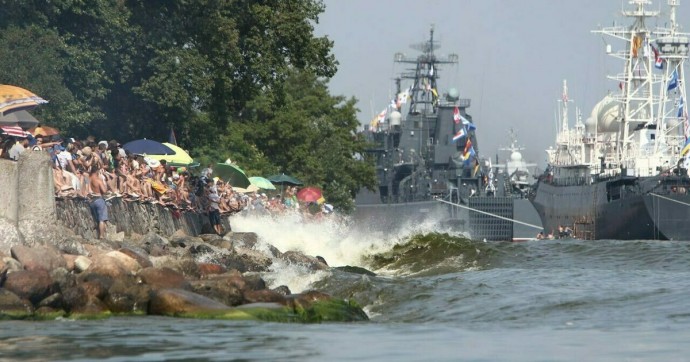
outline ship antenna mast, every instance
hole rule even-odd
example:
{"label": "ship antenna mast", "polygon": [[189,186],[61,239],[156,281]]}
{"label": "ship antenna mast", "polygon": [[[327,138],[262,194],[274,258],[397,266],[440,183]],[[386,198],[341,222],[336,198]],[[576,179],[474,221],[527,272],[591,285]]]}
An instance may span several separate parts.
{"label": "ship antenna mast", "polygon": [[411,48],[422,53],[414,58],[405,56],[403,53],[396,53],[394,57],[394,62],[415,65],[411,68],[401,74],[401,78],[412,80],[413,84],[411,87],[410,98],[410,105],[408,113],[412,114],[429,113],[435,113],[436,105],[439,101],[437,88],[438,70],[438,65],[445,64],[457,64],[459,58],[457,54],[450,54],[445,57],[437,57],[433,51],[440,48],[434,38],[434,26],[432,25],[429,32],[429,40],[419,43],[411,45]]}

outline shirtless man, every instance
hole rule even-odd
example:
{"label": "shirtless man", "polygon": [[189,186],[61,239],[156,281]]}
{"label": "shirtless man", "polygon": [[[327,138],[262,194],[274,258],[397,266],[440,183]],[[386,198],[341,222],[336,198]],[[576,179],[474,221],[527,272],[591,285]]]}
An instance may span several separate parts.
{"label": "shirtless man", "polygon": [[108,220],[108,213],[107,206],[103,197],[107,193],[107,188],[100,175],[100,164],[94,162],[89,171],[89,181],[91,189],[91,199],[89,204],[93,215],[97,222],[98,234],[98,239],[104,239],[106,232],[106,223]]}

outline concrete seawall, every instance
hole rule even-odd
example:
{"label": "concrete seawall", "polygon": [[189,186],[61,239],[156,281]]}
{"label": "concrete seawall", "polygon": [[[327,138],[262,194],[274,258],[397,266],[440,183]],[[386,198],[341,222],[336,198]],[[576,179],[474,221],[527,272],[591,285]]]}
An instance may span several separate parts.
{"label": "concrete seawall", "polygon": [[[32,246],[39,244],[53,244],[70,232],[88,238],[96,238],[95,223],[87,201],[68,199],[56,201],[54,195],[54,185],[50,158],[47,153],[27,151],[21,154],[19,161],[0,160],[0,251],[7,252],[14,245],[21,244]],[[179,229],[192,236],[212,231],[206,213],[171,210],[158,204],[145,204],[137,202],[126,202],[117,197],[108,203],[110,233],[145,234],[152,232],[165,236],[170,235]],[[223,218],[224,228],[229,231],[228,218]]]}

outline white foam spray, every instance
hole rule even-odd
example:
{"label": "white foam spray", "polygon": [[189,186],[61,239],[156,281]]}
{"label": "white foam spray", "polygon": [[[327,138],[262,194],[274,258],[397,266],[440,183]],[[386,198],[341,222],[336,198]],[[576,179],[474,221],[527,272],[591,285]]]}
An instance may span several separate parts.
{"label": "white foam spray", "polygon": [[[253,232],[258,235],[259,241],[273,245],[282,252],[291,251],[298,251],[310,256],[322,256],[331,267],[349,265],[367,268],[367,256],[387,251],[397,244],[404,242],[411,236],[419,233],[438,232],[448,232],[448,230],[439,230],[436,222],[411,223],[396,230],[377,230],[375,219],[368,223],[354,223],[346,218],[330,216],[320,220],[304,220],[299,214],[288,214],[275,217],[264,215],[240,215],[233,216],[230,220],[233,232]],[[330,274],[326,272],[313,272],[299,265],[293,265],[275,259],[271,272],[263,276],[271,288],[286,284],[295,293],[307,290],[311,284]],[[255,249],[261,250],[268,247],[259,243]]]}

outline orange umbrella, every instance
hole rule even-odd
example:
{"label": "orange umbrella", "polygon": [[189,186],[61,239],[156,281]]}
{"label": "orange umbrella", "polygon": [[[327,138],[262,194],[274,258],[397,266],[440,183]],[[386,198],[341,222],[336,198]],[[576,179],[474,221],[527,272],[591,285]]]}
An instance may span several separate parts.
{"label": "orange umbrella", "polygon": [[29,132],[34,136],[49,136],[56,135],[60,133],[59,130],[53,127],[45,126],[40,126],[39,124],[39,126],[29,129]]}
{"label": "orange umbrella", "polygon": [[47,101],[31,92],[25,89],[16,86],[8,85],[0,85],[0,115],[3,116],[15,111],[31,109],[41,104],[47,103]]}

